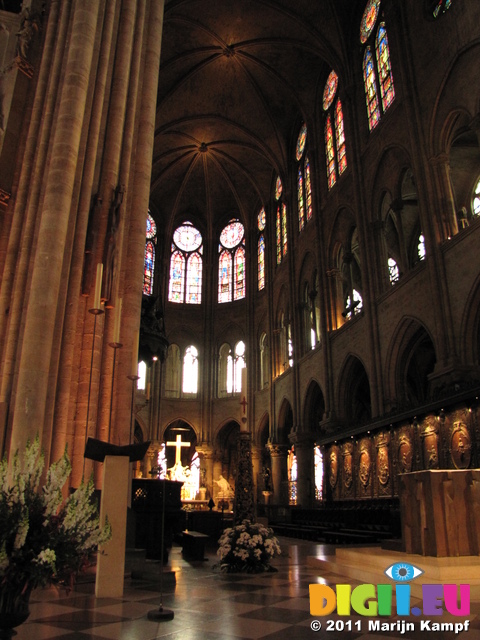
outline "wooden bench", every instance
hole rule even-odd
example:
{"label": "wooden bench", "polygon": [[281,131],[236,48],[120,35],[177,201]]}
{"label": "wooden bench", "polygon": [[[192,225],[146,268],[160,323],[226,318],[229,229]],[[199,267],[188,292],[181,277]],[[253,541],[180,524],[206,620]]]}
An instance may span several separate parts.
{"label": "wooden bench", "polygon": [[182,552],[185,557],[192,560],[206,560],[205,555],[205,546],[209,536],[200,532],[185,530],[182,533]]}

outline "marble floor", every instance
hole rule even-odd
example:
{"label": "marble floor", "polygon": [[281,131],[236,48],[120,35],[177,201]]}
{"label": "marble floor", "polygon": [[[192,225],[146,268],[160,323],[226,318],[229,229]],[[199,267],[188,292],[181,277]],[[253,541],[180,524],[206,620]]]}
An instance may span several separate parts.
{"label": "marble floor", "polygon": [[[480,602],[472,602],[469,629],[458,632],[447,630],[420,630],[420,618],[410,617],[415,627],[412,632],[396,628],[397,615],[380,620],[389,623],[389,630],[368,630],[368,619],[357,616],[342,618],[334,614],[318,620],[309,614],[309,584],[319,582],[333,585],[343,582],[359,584],[332,572],[322,575],[307,565],[307,556],[332,554],[333,548],[321,544],[289,538],[279,538],[283,554],[274,560],[275,572],[257,575],[239,575],[223,574],[214,566],[217,561],[214,548],[208,552],[206,561],[187,562],[182,556],[180,546],[172,549],[169,564],[175,571],[176,585],[166,584],[165,573],[163,580],[163,607],[174,611],[173,621],[151,622],[146,615],[151,611],[158,611],[160,604],[158,573],[160,567],[154,563],[139,581],[126,577],[123,598],[95,598],[93,581],[81,583],[69,594],[55,588],[35,591],[32,595],[30,617],[18,630],[17,640],[86,640],[243,640],[310,640],[330,638],[391,640],[395,638],[447,640],[480,640]],[[437,622],[459,622],[464,620],[445,614]],[[323,627],[316,632],[315,625],[320,620]],[[351,620],[352,629],[348,630],[346,620]],[[412,598],[412,606],[419,602]]]}

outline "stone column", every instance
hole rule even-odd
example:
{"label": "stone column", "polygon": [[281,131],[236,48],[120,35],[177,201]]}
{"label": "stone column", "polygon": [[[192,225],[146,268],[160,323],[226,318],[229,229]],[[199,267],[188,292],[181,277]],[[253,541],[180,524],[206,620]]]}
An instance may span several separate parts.
{"label": "stone column", "polygon": [[201,468],[205,470],[205,485],[207,489],[207,495],[213,496],[213,485],[214,463],[214,454],[212,449],[210,445],[203,444],[196,446],[196,450],[199,454],[200,458]]}
{"label": "stone column", "polygon": [[32,440],[38,431],[43,435],[47,396],[49,386],[53,344],[63,270],[64,250],[70,225],[75,223],[70,216],[73,192],[79,154],[95,40],[99,8],[98,0],[86,0],[74,8],[69,45],[65,55],[65,73],[59,99],[58,111],[51,137],[51,158],[46,177],[43,205],[38,213],[39,219],[36,248],[31,276],[30,292],[26,310],[22,347],[19,355],[18,376],[13,412],[11,449],[24,448],[28,439]]}
{"label": "stone column", "polygon": [[[261,450],[257,447],[252,447],[252,456],[253,478],[253,482],[254,488],[253,492],[255,503],[259,502],[258,501],[258,494],[259,490],[258,481],[261,470]],[[259,489],[263,488],[261,484]]]}
{"label": "stone column", "polygon": [[455,202],[452,187],[450,173],[450,166],[447,154],[442,154],[430,160],[434,171],[436,188],[438,193],[442,228],[442,235],[440,239],[444,240],[458,233],[458,226],[455,208]]}
{"label": "stone column", "polygon": [[284,484],[287,480],[287,448],[285,445],[281,445],[269,443],[267,446],[270,452],[272,468],[272,480],[273,490],[272,503],[276,505],[286,504],[286,496],[284,495]]}
{"label": "stone column", "polygon": [[254,521],[255,517],[254,503],[252,462],[251,447],[251,434],[246,431],[241,431],[238,442],[238,454],[237,475],[235,485],[235,500],[234,523],[239,525],[245,520]]}
{"label": "stone column", "polygon": [[309,508],[313,506],[314,486],[314,450],[313,443],[309,440],[295,443],[295,452],[297,460],[297,505],[302,507]]}

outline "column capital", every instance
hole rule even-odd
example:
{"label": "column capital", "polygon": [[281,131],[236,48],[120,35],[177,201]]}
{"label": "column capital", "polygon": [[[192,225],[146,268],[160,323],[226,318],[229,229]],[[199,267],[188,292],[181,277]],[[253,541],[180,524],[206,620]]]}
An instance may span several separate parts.
{"label": "column capital", "polygon": [[286,445],[279,444],[268,442],[266,446],[270,453],[271,457],[278,457],[285,456],[288,450],[288,446]]}

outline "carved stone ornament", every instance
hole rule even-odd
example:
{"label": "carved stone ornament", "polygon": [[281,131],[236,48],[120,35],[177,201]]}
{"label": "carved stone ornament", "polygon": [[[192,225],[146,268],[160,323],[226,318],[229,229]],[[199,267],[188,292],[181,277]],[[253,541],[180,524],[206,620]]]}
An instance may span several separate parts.
{"label": "carved stone ornament", "polygon": [[333,447],[329,454],[329,480],[330,486],[332,490],[336,487],[338,479],[338,451],[336,447]]}
{"label": "carved stone ornament", "polygon": [[342,452],[343,460],[343,467],[344,485],[346,489],[350,489],[352,485],[353,481],[353,455],[352,457],[353,449],[353,445],[349,443],[345,444]]}
{"label": "carved stone ornament", "polygon": [[412,471],[413,451],[412,442],[410,436],[406,432],[402,432],[399,437],[398,454],[398,464],[400,473],[408,473]]}
{"label": "carved stone ornament", "polygon": [[452,459],[454,464],[457,469],[465,469],[470,466],[471,458],[471,439],[466,424],[460,421],[456,421],[453,425],[450,442],[450,447]]}

